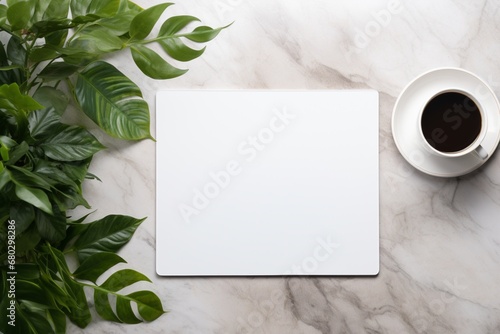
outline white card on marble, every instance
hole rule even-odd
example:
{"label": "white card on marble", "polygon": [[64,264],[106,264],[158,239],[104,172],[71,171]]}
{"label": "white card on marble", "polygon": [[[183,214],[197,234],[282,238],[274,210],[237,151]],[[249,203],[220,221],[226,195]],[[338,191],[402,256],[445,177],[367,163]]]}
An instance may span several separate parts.
{"label": "white card on marble", "polygon": [[158,92],[156,105],[157,203],[156,267],[159,275],[172,276],[375,275],[379,272],[379,221],[378,92],[370,90],[264,91],[243,90],[225,91],[187,90]]}

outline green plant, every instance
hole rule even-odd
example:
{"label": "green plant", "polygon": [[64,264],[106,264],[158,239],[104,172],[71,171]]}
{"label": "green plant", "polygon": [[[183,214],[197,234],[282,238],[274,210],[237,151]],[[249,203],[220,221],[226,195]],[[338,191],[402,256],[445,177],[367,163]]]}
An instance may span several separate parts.
{"label": "green plant", "polygon": [[[124,295],[120,290],[140,281],[150,281],[144,274],[128,269],[118,270],[100,285],[96,283],[99,277],[118,263],[125,262],[116,252],[127,243],[143,220],[115,214],[89,223],[68,216],[71,210],[78,206],[90,208],[82,193],[82,182],[96,177],[88,172],[93,155],[104,148],[94,136],[82,126],[61,123],[61,117],[71,103],[82,111],[109,135],[126,140],[151,139],[149,110],[138,86],[116,68],[101,58],[105,55],[128,48],[134,62],[145,75],[155,79],[169,79],[183,74],[187,71],[174,67],[169,59],[184,62],[198,58],[205,49],[194,49],[185,42],[204,43],[214,38],[222,30],[200,25],[190,31],[189,25],[200,20],[191,16],[174,16],[167,19],[154,37],[150,37],[154,27],[170,3],[160,4],[145,10],[128,0],[8,0],[6,5],[0,4],[0,37],[6,44],[0,44],[0,293],[1,333],[65,333],[67,318],[83,329],[92,320],[84,288],[91,288],[96,311],[105,320],[127,323],[153,321],[164,313],[160,299],[152,291],[137,291]],[[109,295],[115,298],[114,307],[110,305]],[[150,48],[154,43],[159,46],[159,52]],[[67,264],[72,256],[75,265]],[[137,307],[137,313],[131,308],[134,303]]]}

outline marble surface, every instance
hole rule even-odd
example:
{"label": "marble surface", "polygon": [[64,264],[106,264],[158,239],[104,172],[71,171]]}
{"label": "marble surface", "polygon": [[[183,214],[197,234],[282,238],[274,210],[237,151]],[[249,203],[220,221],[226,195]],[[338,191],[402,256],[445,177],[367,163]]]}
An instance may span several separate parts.
{"label": "marble surface", "polygon": [[[186,65],[191,70],[183,77],[168,81],[154,81],[141,76],[126,52],[109,59],[141,86],[152,109],[154,131],[154,99],[156,90],[170,88],[281,88],[326,89],[370,88],[380,91],[380,273],[377,277],[287,278],[162,278],[155,275],[155,144],[151,140],[129,145],[94,131],[109,149],[97,155],[92,170],[103,182],[87,182],[85,189],[96,219],[110,213],[121,213],[148,218],[121,253],[131,267],[145,273],[151,277],[168,313],[153,323],[127,326],[97,320],[84,330],[70,327],[72,333],[281,333],[500,333],[500,219],[500,158],[497,153],[483,167],[469,175],[457,178],[441,179],[425,175],[412,168],[400,155],[393,141],[390,124],[392,109],[399,94],[407,83],[422,72],[441,66],[459,67],[472,71],[490,83],[496,94],[500,93],[500,8],[495,0],[450,1],[374,1],[220,0],[212,1],[193,0],[179,2],[167,10],[168,14],[192,14],[214,27],[236,21],[209,45],[203,57]],[[140,0],[142,6],[152,6],[160,1]]]}

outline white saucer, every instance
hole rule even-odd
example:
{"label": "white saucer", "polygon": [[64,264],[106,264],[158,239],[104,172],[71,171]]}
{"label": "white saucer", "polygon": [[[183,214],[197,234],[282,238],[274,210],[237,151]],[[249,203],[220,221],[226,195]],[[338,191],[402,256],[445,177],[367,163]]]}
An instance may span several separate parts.
{"label": "white saucer", "polygon": [[477,98],[484,110],[488,123],[488,128],[482,146],[488,154],[488,158],[493,154],[500,140],[500,105],[495,94],[485,82],[470,72],[456,68],[442,68],[427,72],[413,80],[401,93],[395,105],[392,118],[392,131],[395,142],[400,152],[407,161],[418,170],[431,175],[441,177],[454,177],[466,174],[478,168],[489,159],[481,159],[473,154],[455,158],[441,157],[430,152],[426,149],[419,133],[419,115],[426,102],[439,91],[453,89],[470,92]]}

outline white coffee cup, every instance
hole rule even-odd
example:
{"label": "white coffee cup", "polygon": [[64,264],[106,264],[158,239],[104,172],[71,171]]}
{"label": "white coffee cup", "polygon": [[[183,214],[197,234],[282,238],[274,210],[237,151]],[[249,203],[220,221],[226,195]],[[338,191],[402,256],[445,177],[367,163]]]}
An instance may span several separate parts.
{"label": "white coffee cup", "polygon": [[422,142],[427,150],[432,153],[439,156],[449,158],[455,158],[467,155],[472,154],[483,160],[488,158],[488,153],[481,145],[487,132],[488,126],[487,116],[480,102],[469,92],[458,89],[448,89],[437,92],[426,101],[420,111],[418,127]]}

